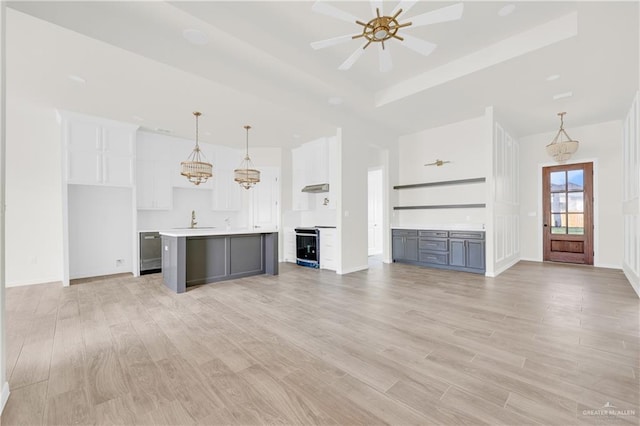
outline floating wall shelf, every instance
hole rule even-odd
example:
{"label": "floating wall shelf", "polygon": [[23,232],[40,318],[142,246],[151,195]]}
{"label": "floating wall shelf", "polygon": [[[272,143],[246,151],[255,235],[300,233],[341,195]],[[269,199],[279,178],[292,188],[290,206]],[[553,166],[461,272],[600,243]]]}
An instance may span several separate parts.
{"label": "floating wall shelf", "polygon": [[408,210],[431,209],[442,209],[465,208],[485,208],[487,204],[481,203],[483,204],[464,204],[442,205],[434,205],[412,206],[396,206],[392,208],[395,210]]}
{"label": "floating wall shelf", "polygon": [[444,181],[423,183],[404,185],[397,185],[392,188],[394,189],[407,189],[427,187],[451,185],[466,184],[485,182],[487,178],[481,177],[479,178],[474,178],[455,180]]}

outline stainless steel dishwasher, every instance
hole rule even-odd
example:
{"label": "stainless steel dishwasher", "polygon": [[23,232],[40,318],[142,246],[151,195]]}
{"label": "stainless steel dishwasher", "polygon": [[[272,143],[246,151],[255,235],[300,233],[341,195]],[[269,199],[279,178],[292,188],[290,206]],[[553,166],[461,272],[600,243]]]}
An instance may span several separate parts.
{"label": "stainless steel dishwasher", "polygon": [[161,238],[158,232],[140,232],[140,275],[145,274],[161,272],[162,262],[162,249]]}

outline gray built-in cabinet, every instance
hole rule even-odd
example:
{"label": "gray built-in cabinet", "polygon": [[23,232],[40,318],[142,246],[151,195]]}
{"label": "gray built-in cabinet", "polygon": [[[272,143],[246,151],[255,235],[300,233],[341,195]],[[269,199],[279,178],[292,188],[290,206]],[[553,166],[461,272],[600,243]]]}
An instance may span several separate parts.
{"label": "gray built-in cabinet", "polygon": [[402,229],[393,229],[392,234],[392,251],[393,261],[443,269],[455,270],[483,274],[485,270],[485,231],[416,230]]}

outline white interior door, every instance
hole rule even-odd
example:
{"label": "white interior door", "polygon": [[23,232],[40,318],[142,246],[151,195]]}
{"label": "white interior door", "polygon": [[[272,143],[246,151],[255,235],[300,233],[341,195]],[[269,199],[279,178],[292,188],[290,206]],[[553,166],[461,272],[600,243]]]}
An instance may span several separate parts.
{"label": "white interior door", "polygon": [[381,254],[383,250],[382,233],[382,218],[383,214],[382,199],[382,169],[370,170],[368,174],[368,255],[374,255]]}

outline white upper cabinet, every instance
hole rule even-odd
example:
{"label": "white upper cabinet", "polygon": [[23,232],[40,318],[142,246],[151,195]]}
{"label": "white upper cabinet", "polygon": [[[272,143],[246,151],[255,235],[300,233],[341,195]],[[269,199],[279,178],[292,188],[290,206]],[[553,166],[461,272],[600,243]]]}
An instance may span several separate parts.
{"label": "white upper cabinet", "polygon": [[307,185],[307,170],[308,164],[306,163],[309,159],[308,149],[303,145],[299,147],[292,149],[292,209],[300,211],[309,210],[309,194],[301,192],[302,188]]}
{"label": "white upper cabinet", "polygon": [[[292,149],[292,210],[311,210],[320,208],[335,209],[335,201],[332,195],[337,181],[337,172],[335,160],[337,156],[335,138],[321,138],[304,144],[299,147]],[[305,193],[301,191],[304,186],[328,183],[330,191],[326,193]]]}
{"label": "white upper cabinet", "polygon": [[168,137],[144,132],[138,132],[137,139],[137,208],[141,210],[172,210],[172,201],[173,189],[171,181],[174,170],[173,164],[175,160],[171,159],[171,141]]}
{"label": "white upper cabinet", "polygon": [[68,112],[60,112],[64,157],[65,181],[71,184],[99,185],[129,187],[135,184],[134,166],[136,133],[137,126]]}
{"label": "white upper cabinet", "polygon": [[223,146],[214,146],[213,180],[212,185],[213,189],[212,194],[212,209],[216,211],[237,211],[242,209],[242,191],[244,190],[239,184],[234,181],[234,171],[240,164],[243,157],[241,151]]}

